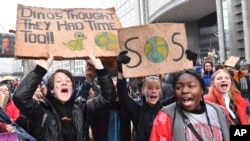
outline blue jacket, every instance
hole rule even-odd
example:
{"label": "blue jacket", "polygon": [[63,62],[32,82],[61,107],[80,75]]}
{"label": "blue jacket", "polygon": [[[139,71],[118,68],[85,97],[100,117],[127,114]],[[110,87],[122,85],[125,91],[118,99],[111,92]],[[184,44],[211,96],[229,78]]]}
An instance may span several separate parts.
{"label": "blue jacket", "polygon": [[204,80],[207,87],[210,87],[211,83],[211,78],[213,74],[213,72],[211,71],[209,72],[205,72],[202,74],[203,80]]}

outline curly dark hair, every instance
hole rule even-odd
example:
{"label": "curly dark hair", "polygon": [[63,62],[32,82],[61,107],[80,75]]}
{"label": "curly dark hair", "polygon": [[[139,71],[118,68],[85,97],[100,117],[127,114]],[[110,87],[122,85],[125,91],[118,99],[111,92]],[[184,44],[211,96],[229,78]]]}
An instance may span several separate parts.
{"label": "curly dark hair", "polygon": [[206,85],[202,77],[199,73],[192,69],[185,69],[179,72],[178,73],[174,79],[173,82],[173,88],[175,89],[176,84],[178,80],[181,75],[187,73],[192,75],[197,78],[200,83],[204,93],[206,90]]}

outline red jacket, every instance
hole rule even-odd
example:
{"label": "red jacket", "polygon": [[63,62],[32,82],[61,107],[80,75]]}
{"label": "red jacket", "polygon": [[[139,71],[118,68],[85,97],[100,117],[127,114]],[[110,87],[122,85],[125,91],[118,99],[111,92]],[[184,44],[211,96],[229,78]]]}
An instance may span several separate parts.
{"label": "red jacket", "polygon": [[0,122],[0,133],[4,133],[9,131],[6,130],[6,124],[2,122]]}
{"label": "red jacket", "polygon": [[5,111],[9,116],[10,117],[11,121],[16,121],[16,119],[20,116],[20,112],[18,108],[17,108],[12,100],[10,101],[9,101],[4,109]]}
{"label": "red jacket", "polygon": [[155,118],[152,128],[151,132],[150,139],[149,141],[172,141],[172,132],[171,117],[169,115],[164,112],[160,110]]}
{"label": "red jacket", "polygon": [[[13,101],[9,101],[6,105],[4,109],[4,110],[9,116],[11,120],[11,121],[15,121],[20,115],[19,109],[16,107]],[[8,132],[6,129],[6,125],[8,124],[1,122],[0,123],[0,130],[3,132]]]}
{"label": "red jacket", "polygon": [[[235,96],[236,106],[236,110],[238,114],[240,123],[243,125],[249,124],[248,123],[247,117],[248,118],[246,110],[248,105],[249,105],[249,101],[248,103],[239,93],[236,93]],[[217,90],[218,89],[214,89],[213,94],[215,95],[209,95],[211,94],[204,95],[204,99],[207,101],[209,101],[213,103],[215,103],[219,105],[223,108],[226,113],[227,119],[230,124],[232,123],[232,120],[229,115],[229,111],[227,110],[225,105],[223,101],[223,99],[221,95]]]}

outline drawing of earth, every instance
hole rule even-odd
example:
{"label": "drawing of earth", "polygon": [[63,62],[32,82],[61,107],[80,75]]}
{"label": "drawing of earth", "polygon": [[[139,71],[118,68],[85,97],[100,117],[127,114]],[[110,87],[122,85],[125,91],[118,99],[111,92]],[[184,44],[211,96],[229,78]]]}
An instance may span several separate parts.
{"label": "drawing of earth", "polygon": [[164,38],[156,36],[155,36],[151,38],[147,40],[147,41],[144,46],[144,53],[147,58],[151,61],[155,63],[159,63],[164,61],[167,58],[169,50],[168,47],[168,45]]}
{"label": "drawing of earth", "polygon": [[118,36],[112,33],[108,32],[101,32],[97,34],[94,39],[96,45],[102,49],[103,49],[107,51],[115,51],[119,49],[119,47]]}

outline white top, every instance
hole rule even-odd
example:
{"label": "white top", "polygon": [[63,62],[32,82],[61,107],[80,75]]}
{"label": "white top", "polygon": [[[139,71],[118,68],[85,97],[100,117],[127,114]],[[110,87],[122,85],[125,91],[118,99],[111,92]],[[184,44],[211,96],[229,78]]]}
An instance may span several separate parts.
{"label": "white top", "polygon": [[[196,114],[183,111],[193,125],[195,129],[199,134],[205,141],[223,141],[223,137],[221,128],[216,110],[210,105],[205,104],[207,105],[206,106],[208,117],[210,120],[212,129],[212,133],[209,126],[205,112],[201,114]],[[191,131],[189,127],[186,126],[184,127],[186,139],[189,141],[197,141],[197,139],[193,132]]]}
{"label": "white top", "polygon": [[230,108],[229,106],[230,102],[230,98],[228,93],[224,93],[226,94],[221,94],[224,100],[226,107],[233,119],[237,118],[236,117],[234,113]]}

